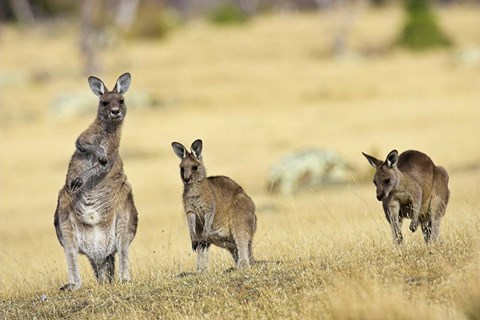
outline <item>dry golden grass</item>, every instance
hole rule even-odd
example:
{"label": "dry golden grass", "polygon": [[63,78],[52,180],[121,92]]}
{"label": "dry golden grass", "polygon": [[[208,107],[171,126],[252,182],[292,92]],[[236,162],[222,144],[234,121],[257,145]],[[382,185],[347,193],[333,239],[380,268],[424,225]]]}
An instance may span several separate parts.
{"label": "dry golden grass", "polygon": [[[454,65],[451,50],[415,55],[395,50],[383,55],[335,60],[326,57],[331,31],[335,24],[333,15],[266,15],[243,27],[216,29],[198,21],[179,30],[164,42],[120,42],[103,53],[104,71],[100,76],[110,85],[120,73],[128,70],[134,75],[130,95],[136,90],[149,91],[163,102],[164,108],[146,111],[130,110],[124,126],[121,151],[140,215],[139,229],[131,250],[132,284],[97,286],[85,257],[81,257],[81,273],[85,287],[74,293],[57,292],[66,279],[65,257],[54,233],[53,218],[57,193],[63,183],[76,138],[95,116],[58,121],[47,109],[58,93],[89,91],[85,78],[80,75],[73,30],[17,30],[5,27],[0,34],[1,51],[0,74],[14,79],[0,87],[0,144],[0,318],[96,319],[119,318],[274,318],[395,319],[420,317],[427,319],[478,319],[480,314],[479,241],[480,151],[478,121],[480,117],[479,66]],[[181,202],[181,188],[177,159],[169,147],[173,139],[188,144],[200,136],[204,141],[204,159],[210,174],[227,174],[242,185],[257,203],[258,226],[254,253],[260,260],[282,260],[282,264],[264,264],[243,272],[223,272],[233,265],[227,253],[213,247],[210,273],[177,278],[178,273],[194,270],[195,256],[191,253],[188,233]],[[426,247],[419,232],[412,234],[405,228],[406,245],[393,249],[389,228],[380,205],[375,199],[373,184],[353,182],[364,179],[369,169],[360,151],[371,151],[383,156],[393,148],[422,150],[450,171],[451,201],[442,224],[442,244]],[[267,168],[280,157],[298,149],[315,146],[337,149],[360,170],[352,174],[352,185],[281,198],[269,194],[266,187]],[[392,8],[379,11],[363,10],[350,37],[353,51],[388,45],[402,20],[400,9]],[[478,26],[479,8],[451,8],[440,12],[442,23],[460,48],[477,47],[480,37]],[[46,71],[53,76],[48,82],[36,84],[21,77]]]}

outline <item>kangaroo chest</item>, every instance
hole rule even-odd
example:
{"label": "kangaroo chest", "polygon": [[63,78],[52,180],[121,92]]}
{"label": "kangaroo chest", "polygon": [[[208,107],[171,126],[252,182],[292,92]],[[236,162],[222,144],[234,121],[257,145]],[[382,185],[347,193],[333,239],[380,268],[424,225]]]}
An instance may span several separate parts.
{"label": "kangaroo chest", "polygon": [[199,197],[191,197],[188,202],[188,206],[198,215],[204,215],[210,206],[206,203],[207,202]]}
{"label": "kangaroo chest", "polygon": [[[405,206],[414,205],[415,199],[414,192],[404,189],[399,189],[401,190],[397,190],[394,194],[395,199],[403,206]],[[419,206],[423,207],[428,204],[428,200],[425,194],[422,194],[418,202],[420,203],[415,203],[415,205],[419,205]]]}
{"label": "kangaroo chest", "polygon": [[197,232],[201,233],[203,230],[205,222],[205,214],[209,213],[213,210],[214,217],[210,232],[208,236],[208,240],[215,245],[225,248],[235,248],[235,246],[230,229],[230,219],[225,220],[220,217],[222,217],[215,204],[215,195],[212,193],[198,192],[194,188],[184,194],[185,206],[185,212],[193,211],[196,216],[196,222]]}
{"label": "kangaroo chest", "polygon": [[211,194],[202,193],[198,190],[192,188],[186,192],[184,197],[185,201],[184,205],[185,205],[186,212],[193,211],[195,214],[203,219],[204,215],[209,212],[213,209],[213,200]]}
{"label": "kangaroo chest", "polygon": [[79,219],[83,224],[92,226],[101,224],[109,220],[110,213],[112,206],[111,200],[110,202],[107,196],[103,196],[101,192],[96,192],[96,190],[91,190],[83,193],[76,202],[75,205],[76,212]]}
{"label": "kangaroo chest", "polygon": [[399,205],[406,206],[411,205],[413,199],[412,195],[408,192],[401,190],[403,191],[398,191],[394,193],[395,199],[401,204]]}

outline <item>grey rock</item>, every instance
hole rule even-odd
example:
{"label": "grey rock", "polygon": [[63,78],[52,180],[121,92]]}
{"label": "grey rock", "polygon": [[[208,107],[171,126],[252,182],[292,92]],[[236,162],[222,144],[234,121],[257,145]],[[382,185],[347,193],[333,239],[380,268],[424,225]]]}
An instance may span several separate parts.
{"label": "grey rock", "polygon": [[321,186],[346,184],[352,181],[352,166],[333,150],[319,149],[308,149],[287,156],[276,163],[270,169],[269,174],[268,189],[273,193],[279,193],[285,195],[290,195],[298,192],[303,189],[315,188]]}

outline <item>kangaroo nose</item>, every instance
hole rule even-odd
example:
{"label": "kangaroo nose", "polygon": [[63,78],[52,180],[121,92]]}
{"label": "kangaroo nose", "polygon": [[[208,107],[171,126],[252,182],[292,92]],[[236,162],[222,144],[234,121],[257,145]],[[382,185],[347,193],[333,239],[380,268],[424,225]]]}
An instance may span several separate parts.
{"label": "kangaroo nose", "polygon": [[384,193],[380,193],[382,194],[377,194],[377,200],[382,201],[382,200],[384,197],[385,196]]}
{"label": "kangaroo nose", "polygon": [[115,108],[111,109],[111,111],[112,115],[116,115],[119,114],[120,110],[118,108]]}

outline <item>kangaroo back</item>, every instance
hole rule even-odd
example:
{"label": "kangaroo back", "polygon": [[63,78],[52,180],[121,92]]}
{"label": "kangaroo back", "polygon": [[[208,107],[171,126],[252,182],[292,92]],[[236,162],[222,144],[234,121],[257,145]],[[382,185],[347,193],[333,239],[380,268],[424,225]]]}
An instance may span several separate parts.
{"label": "kangaroo back", "polygon": [[397,165],[399,170],[406,175],[414,180],[423,187],[427,189],[426,191],[431,190],[431,186],[433,185],[435,166],[433,162],[430,157],[423,153],[418,151],[413,150],[409,150],[400,154]]}

